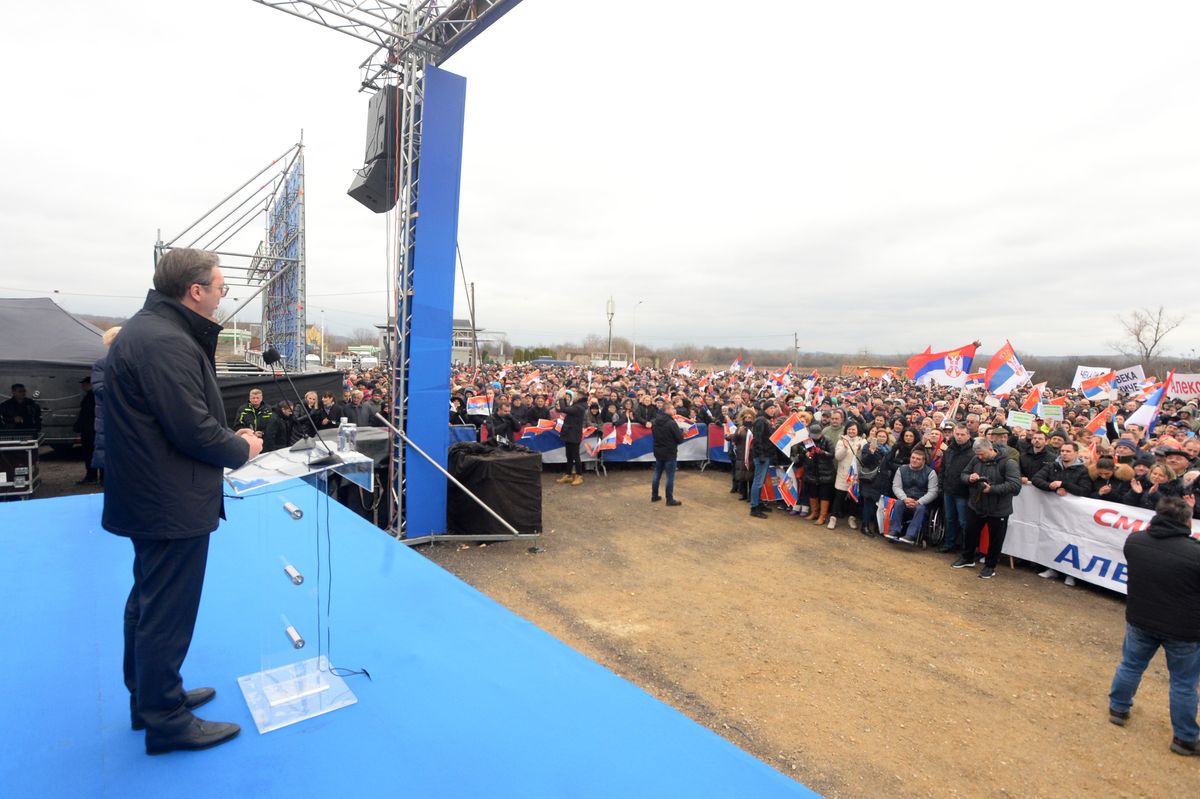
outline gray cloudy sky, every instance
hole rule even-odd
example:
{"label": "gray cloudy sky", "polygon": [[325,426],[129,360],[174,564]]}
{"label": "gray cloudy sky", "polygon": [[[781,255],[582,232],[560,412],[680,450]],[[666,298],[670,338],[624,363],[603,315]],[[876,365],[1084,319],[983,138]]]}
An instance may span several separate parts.
{"label": "gray cloudy sky", "polygon": [[[475,282],[481,323],[520,345],[574,340],[606,330],[605,300],[615,297],[615,334],[630,336],[636,302],[638,343],[660,347],[679,342],[784,349],[798,330],[802,349],[897,351],[952,348],[978,337],[989,350],[1010,337],[1020,353],[1102,352],[1115,334],[1114,316],[1141,303],[1189,312],[1200,289],[1200,147],[1200,4],[1193,2],[979,2],[758,0],[754,3],[526,0],[444,66],[469,80],[459,239],[469,279]],[[0,296],[34,296],[57,288],[61,304],[76,312],[131,314],[148,286],[156,229],[170,237],[305,133],[310,320],[323,308],[331,328],[347,330],[384,319],[385,222],[345,196],[352,169],[361,165],[367,97],[355,91],[366,44],[245,0],[23,3],[8,9],[0,36],[0,95],[7,123],[0,127],[0,242],[5,258]],[[1200,314],[1194,314],[1168,343],[1178,353],[1200,342]]]}

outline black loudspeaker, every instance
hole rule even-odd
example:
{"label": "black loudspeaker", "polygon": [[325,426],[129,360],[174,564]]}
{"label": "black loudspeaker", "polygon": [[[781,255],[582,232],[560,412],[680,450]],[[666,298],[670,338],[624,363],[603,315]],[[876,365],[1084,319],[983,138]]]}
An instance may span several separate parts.
{"label": "black loudspeaker", "polygon": [[378,159],[394,157],[397,125],[397,117],[399,97],[397,86],[386,86],[371,97],[369,102],[364,159],[364,164],[370,164]]}
{"label": "black loudspeaker", "polygon": [[395,177],[396,162],[389,158],[381,158],[367,164],[361,171],[357,172],[348,193],[354,199],[376,213],[385,213],[393,207],[397,200]]}

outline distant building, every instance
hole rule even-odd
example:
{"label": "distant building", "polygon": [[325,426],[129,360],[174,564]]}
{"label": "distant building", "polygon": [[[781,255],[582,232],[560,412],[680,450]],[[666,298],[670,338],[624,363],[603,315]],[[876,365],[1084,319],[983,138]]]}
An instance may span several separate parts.
{"label": "distant building", "polygon": [[506,333],[499,331],[473,328],[469,319],[452,319],[452,343],[451,362],[470,363],[474,353],[474,342],[477,338],[480,353],[486,350],[494,352],[493,360],[504,361],[506,357],[511,357],[511,352],[506,352]]}

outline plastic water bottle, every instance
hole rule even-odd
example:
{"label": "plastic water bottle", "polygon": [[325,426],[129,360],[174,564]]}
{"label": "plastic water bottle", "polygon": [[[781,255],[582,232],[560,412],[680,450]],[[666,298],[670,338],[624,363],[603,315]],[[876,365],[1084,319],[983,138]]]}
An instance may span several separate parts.
{"label": "plastic water bottle", "polygon": [[338,428],[337,452],[346,451],[346,443],[348,422],[347,417],[341,417]]}
{"label": "plastic water bottle", "polygon": [[346,451],[357,451],[357,425],[354,423],[349,423],[345,426],[346,432]]}

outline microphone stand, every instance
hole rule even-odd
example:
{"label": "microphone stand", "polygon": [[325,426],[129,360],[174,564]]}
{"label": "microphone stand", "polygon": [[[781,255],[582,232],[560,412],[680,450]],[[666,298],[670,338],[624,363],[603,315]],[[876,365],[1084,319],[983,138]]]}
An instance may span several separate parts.
{"label": "microphone stand", "polygon": [[[305,437],[291,446],[290,451],[301,451],[315,449],[314,440],[320,442],[326,453],[316,459],[310,459],[310,465],[321,465],[327,463],[340,463],[342,459],[333,451],[329,448],[328,443],[317,435],[317,426],[306,404],[302,399],[279,353],[273,347],[269,347],[263,354],[264,363],[273,367],[278,362],[313,431],[313,435]],[[283,392],[278,382],[278,376],[272,368],[272,377],[282,396]]]}

